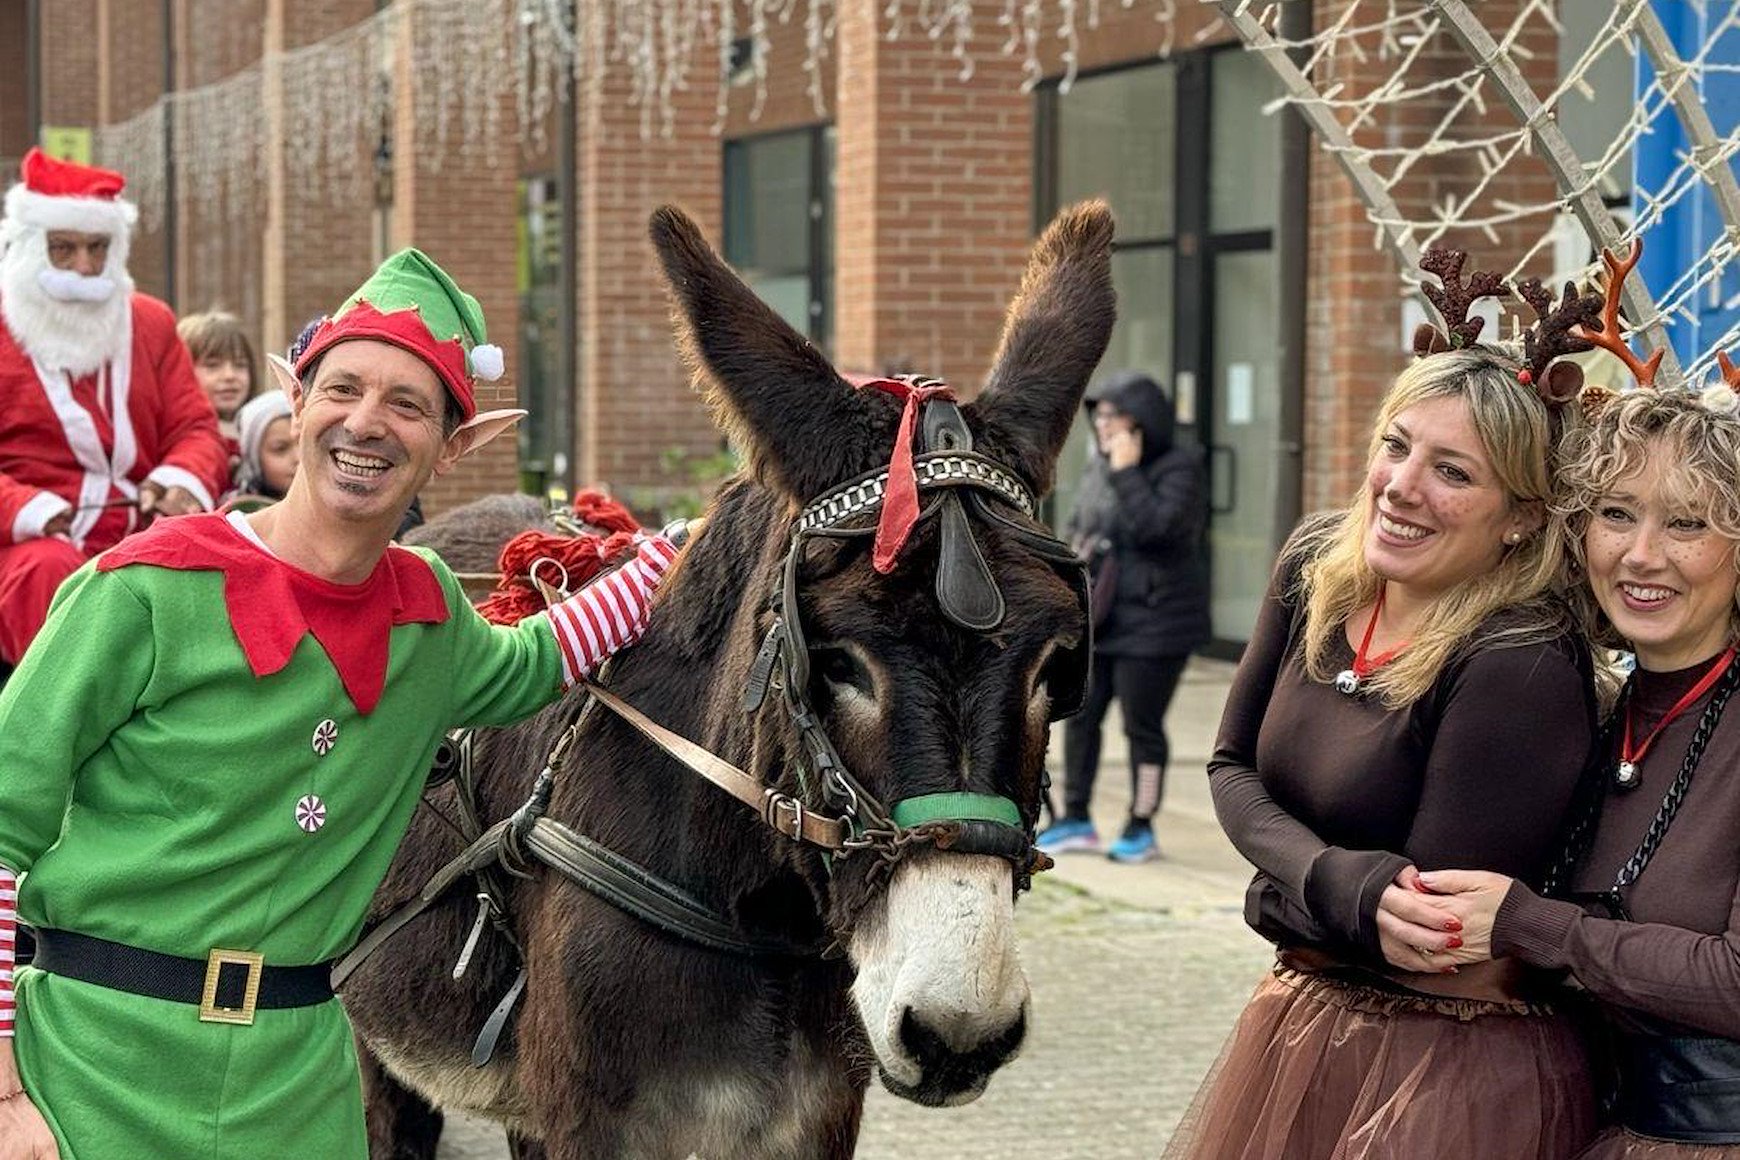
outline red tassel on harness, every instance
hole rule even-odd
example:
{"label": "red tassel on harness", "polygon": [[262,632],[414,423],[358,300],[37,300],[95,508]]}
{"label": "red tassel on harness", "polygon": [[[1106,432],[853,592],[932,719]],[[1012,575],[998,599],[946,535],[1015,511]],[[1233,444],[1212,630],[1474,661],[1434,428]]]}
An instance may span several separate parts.
{"label": "red tassel on harness", "polygon": [[933,398],[955,399],[951,388],[941,381],[844,375],[845,380],[858,389],[872,388],[884,391],[904,400],[901,418],[889,463],[888,482],[874,544],[873,565],[879,573],[886,574],[892,571],[920,514],[913,451],[913,441],[918,413],[923,403]]}
{"label": "red tassel on harness", "polygon": [[635,552],[634,534],[641,529],[637,520],[619,502],[600,491],[585,488],[573,500],[574,516],[590,527],[603,529],[610,534],[568,536],[532,530],[518,534],[503,547],[497,564],[501,577],[496,589],[477,607],[480,614],[492,623],[513,624],[546,608],[546,602],[531,577],[532,566],[540,560],[554,561],[561,570],[547,563],[540,565],[537,576],[549,583],[561,583],[570,591],[577,590],[612,563]]}

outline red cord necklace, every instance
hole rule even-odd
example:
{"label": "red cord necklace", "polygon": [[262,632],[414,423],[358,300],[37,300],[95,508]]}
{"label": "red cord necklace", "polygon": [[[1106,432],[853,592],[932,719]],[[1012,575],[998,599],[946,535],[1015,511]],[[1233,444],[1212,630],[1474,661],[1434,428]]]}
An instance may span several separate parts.
{"label": "red cord necklace", "polygon": [[1667,726],[1684,713],[1718,681],[1736,657],[1736,647],[1730,646],[1715,661],[1705,674],[1661,717],[1639,743],[1633,744],[1632,705],[1628,697],[1625,708],[1619,760],[1613,775],[1615,785],[1622,789],[1633,788],[1641,782],[1641,763],[1654,742]]}
{"label": "red cord necklace", "polygon": [[1384,608],[1387,589],[1387,584],[1381,584],[1376,601],[1351,667],[1339,673],[1335,679],[1335,687],[1342,693],[1351,696],[1358,692],[1364,679],[1397,656],[1408,645],[1405,641],[1375,657],[1368,657],[1368,652],[1377,622]]}

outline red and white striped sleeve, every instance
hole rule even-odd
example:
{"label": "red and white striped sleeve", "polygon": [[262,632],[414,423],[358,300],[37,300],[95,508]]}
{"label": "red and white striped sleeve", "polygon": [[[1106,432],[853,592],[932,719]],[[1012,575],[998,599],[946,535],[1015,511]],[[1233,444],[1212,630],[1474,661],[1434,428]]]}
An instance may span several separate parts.
{"label": "red and white striped sleeve", "polygon": [[572,596],[548,608],[548,617],[562,652],[564,687],[570,687],[593,672],[606,658],[638,639],[645,627],[652,596],[676,557],[678,549],[661,534],[643,539],[635,557],[616,571],[595,580]]}
{"label": "red and white striped sleeve", "polygon": [[12,871],[0,865],[0,1038],[13,1037],[15,1003],[13,987],[13,977],[16,954],[17,910],[17,880]]}

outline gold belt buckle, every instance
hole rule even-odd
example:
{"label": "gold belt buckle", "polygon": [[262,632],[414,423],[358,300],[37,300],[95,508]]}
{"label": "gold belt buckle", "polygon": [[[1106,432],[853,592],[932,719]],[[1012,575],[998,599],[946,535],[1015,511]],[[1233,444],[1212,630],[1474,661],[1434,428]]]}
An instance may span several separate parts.
{"label": "gold belt buckle", "polygon": [[[200,1021],[241,1025],[253,1025],[255,1010],[263,968],[263,954],[252,952],[214,948],[209,954],[202,992],[199,1017]],[[218,1006],[216,1001],[221,971],[224,965],[245,966],[248,971],[242,1005],[235,1008]]]}

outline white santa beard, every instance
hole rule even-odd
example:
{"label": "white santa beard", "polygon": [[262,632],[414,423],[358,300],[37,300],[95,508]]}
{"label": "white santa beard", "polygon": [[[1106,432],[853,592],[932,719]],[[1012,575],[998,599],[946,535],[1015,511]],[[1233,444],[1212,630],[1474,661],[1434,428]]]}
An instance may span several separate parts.
{"label": "white santa beard", "polygon": [[116,291],[105,303],[61,302],[46,294],[36,280],[39,271],[49,268],[44,232],[32,230],[25,236],[12,235],[0,257],[0,316],[23,351],[48,369],[64,371],[76,378],[90,373],[123,354],[131,340],[131,297],[134,283],[112,251],[103,274],[115,282]]}

